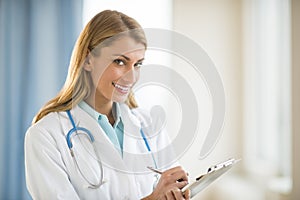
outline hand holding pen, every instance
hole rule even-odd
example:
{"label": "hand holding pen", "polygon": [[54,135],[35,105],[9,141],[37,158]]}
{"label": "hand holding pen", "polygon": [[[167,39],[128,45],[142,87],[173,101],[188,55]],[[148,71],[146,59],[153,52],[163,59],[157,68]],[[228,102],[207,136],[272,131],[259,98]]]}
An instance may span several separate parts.
{"label": "hand holding pen", "polygon": [[175,200],[190,199],[190,192],[188,189],[184,194],[180,191],[184,186],[188,184],[188,178],[187,173],[181,168],[183,167],[178,166],[162,172],[156,169],[149,167],[148,168],[154,172],[160,174],[161,176],[157,185],[155,189],[151,195],[147,198],[145,199],[173,199]]}

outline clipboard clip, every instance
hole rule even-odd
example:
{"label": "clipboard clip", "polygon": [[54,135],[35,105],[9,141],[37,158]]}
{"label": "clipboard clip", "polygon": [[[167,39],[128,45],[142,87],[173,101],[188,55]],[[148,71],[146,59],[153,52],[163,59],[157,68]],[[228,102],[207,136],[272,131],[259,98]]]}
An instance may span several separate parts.
{"label": "clipboard clip", "polygon": [[214,166],[209,167],[207,173],[209,173],[217,170],[221,168],[229,166],[241,160],[239,159],[240,160],[236,160],[233,158],[229,159],[228,160],[223,162],[216,165],[212,165]]}
{"label": "clipboard clip", "polygon": [[[231,158],[223,162],[212,166],[208,168],[207,173],[211,173],[220,169],[224,167],[227,167],[236,163],[240,161],[242,159],[237,159]],[[198,177],[197,176],[196,181],[198,181],[205,175],[202,175]]]}

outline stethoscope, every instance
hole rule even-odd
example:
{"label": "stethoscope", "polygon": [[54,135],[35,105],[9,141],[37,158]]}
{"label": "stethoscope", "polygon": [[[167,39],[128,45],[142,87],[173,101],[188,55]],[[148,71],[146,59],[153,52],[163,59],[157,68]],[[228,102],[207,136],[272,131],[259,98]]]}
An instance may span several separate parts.
{"label": "stethoscope", "polygon": [[[99,188],[102,185],[107,181],[104,180],[103,171],[103,166],[100,158],[96,153],[97,158],[97,161],[99,165],[100,173],[101,173],[99,182],[95,184],[90,181],[84,174],[80,168],[73,150],[73,145],[71,140],[73,134],[77,134],[79,130],[80,131],[88,136],[90,142],[93,144],[95,140],[94,137],[91,132],[87,129],[83,127],[76,126],[76,125],[72,116],[70,110],[66,110],[67,114],[72,125],[72,127],[68,132],[66,138],[67,144],[70,151],[72,157],[81,175],[88,184],[88,188],[95,189]],[[155,168],[157,168],[157,164],[152,151],[145,135],[142,129],[141,127],[140,132],[143,139],[147,149],[151,154]],[[94,145],[93,146],[93,147],[95,151],[96,152]],[[142,126],[143,122],[141,122]]]}

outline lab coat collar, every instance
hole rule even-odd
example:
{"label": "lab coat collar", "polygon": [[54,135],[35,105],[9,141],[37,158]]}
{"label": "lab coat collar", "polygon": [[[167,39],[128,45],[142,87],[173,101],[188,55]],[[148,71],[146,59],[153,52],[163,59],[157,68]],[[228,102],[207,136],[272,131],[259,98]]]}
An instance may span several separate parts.
{"label": "lab coat collar", "polygon": [[[147,152],[147,150],[142,137],[140,136],[141,123],[136,115],[134,115],[127,105],[120,103],[120,112],[121,118],[124,124],[123,159],[122,157],[111,142],[98,123],[88,114],[82,109],[78,106],[75,106],[71,111],[71,113],[77,126],[83,127],[89,129],[93,135],[95,139],[95,145],[102,161],[104,166],[105,165],[118,171],[122,171],[126,173],[131,172],[140,171],[141,168],[146,170],[146,167],[134,166],[139,163],[141,164],[142,160],[139,160],[141,154]],[[71,129],[71,124],[68,119],[67,124],[70,124]],[[151,158],[148,162],[152,162]],[[141,152],[141,149],[145,151]]]}

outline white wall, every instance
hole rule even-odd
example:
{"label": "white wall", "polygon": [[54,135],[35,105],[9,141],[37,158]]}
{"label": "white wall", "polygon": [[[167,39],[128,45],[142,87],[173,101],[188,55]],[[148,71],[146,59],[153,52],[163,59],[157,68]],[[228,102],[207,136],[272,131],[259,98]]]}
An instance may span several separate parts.
{"label": "white wall", "polygon": [[96,14],[101,11],[108,9],[112,10],[116,10],[124,13],[135,19],[140,23],[143,28],[170,28],[172,24],[172,10],[170,6],[172,4],[172,0],[166,0],[162,1],[158,0],[147,1],[135,0],[128,0],[124,1],[120,0],[84,0],[83,19],[83,26]]}
{"label": "white wall", "polygon": [[[225,89],[226,101],[226,116],[224,128],[222,135],[213,152],[205,160],[197,160],[200,150],[199,144],[202,144],[201,137],[197,138],[193,145],[181,160],[181,163],[193,174],[208,167],[212,164],[226,159],[232,157],[240,158],[242,154],[242,74],[242,48],[241,39],[242,35],[241,22],[241,0],[229,0],[225,1],[221,0],[174,0],[173,21],[174,30],[179,32],[189,37],[199,44],[204,49],[214,62],[222,78]],[[196,199],[213,199],[216,188],[218,181],[198,195]],[[242,163],[239,165],[231,173],[238,170]],[[227,198],[218,198],[216,195],[216,199],[229,199]]]}

